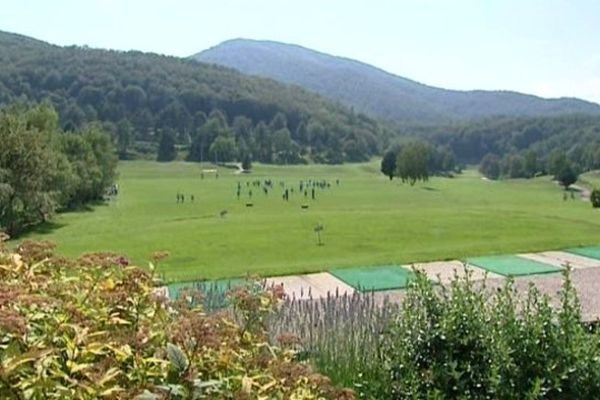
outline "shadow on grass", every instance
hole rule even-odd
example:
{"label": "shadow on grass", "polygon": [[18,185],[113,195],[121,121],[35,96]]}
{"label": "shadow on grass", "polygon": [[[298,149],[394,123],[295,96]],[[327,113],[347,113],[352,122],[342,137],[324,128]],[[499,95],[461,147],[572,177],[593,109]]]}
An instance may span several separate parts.
{"label": "shadow on grass", "polygon": [[[27,236],[37,234],[49,234],[67,225],[66,223],[57,222],[54,218],[53,220],[47,221],[27,227],[14,238],[19,239]],[[93,212],[96,208],[104,206],[105,207],[109,205],[110,201],[97,200],[86,204],[74,206],[60,211],[57,214],[66,214],[76,212]]]}
{"label": "shadow on grass", "polygon": [[70,207],[60,211],[60,214],[64,214],[74,212],[90,212],[94,211],[97,207],[105,207],[110,206],[111,200],[97,200],[82,204],[74,205]]}
{"label": "shadow on grass", "polygon": [[440,190],[432,187],[426,186],[425,186],[421,188],[424,190],[431,191],[438,191]]}
{"label": "shadow on grass", "polygon": [[49,234],[65,226],[65,223],[60,223],[53,221],[47,221],[27,228],[15,238],[18,239],[25,237],[32,234]]}

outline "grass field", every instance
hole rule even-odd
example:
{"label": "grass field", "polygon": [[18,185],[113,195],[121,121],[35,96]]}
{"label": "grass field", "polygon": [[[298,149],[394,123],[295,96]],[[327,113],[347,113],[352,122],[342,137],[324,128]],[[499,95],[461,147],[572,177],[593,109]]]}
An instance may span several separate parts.
{"label": "grass field", "polygon": [[[235,175],[231,169],[220,168],[218,180],[210,173],[201,180],[199,164],[178,162],[165,164],[136,161],[120,163],[120,194],[116,200],[88,211],[63,214],[54,223],[28,236],[57,242],[59,253],[72,256],[91,251],[113,251],[127,254],[136,264],[145,265],[153,251],[167,250],[173,255],[159,267],[169,281],[192,280],[242,276],[248,273],[275,275],[319,271],[351,266],[382,265],[556,249],[584,245],[597,245],[600,241],[600,214],[587,203],[579,200],[563,200],[561,189],[547,178],[493,182],[483,180],[475,171],[468,171],[457,178],[436,178],[413,187],[388,180],[379,173],[377,163],[336,166],[303,166],[283,167],[256,165],[252,175]],[[332,184],[331,189],[319,190],[315,201],[296,193],[299,179],[328,179]],[[258,187],[253,189],[253,207],[246,208],[245,181],[270,178],[276,182],[275,189],[266,197]],[[288,203],[282,200],[279,180],[296,188]],[[317,223],[323,224],[323,246],[318,246],[314,228]],[[185,204],[176,204],[177,191],[187,194]],[[238,180],[244,188],[240,201],[235,198]],[[195,194],[195,203],[189,203],[189,194]],[[310,205],[307,210],[300,209],[303,203]],[[220,216],[221,210],[228,210],[225,217]]]}

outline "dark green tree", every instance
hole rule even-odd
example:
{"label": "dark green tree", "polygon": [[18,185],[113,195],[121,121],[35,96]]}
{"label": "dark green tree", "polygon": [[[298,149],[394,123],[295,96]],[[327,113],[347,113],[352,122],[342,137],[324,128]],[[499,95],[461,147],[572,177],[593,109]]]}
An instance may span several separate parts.
{"label": "dark green tree", "polygon": [[227,162],[234,161],[236,156],[237,152],[235,141],[232,137],[219,136],[214,140],[209,149],[209,154],[212,160],[216,162]]}
{"label": "dark green tree", "polygon": [[504,175],[510,178],[521,178],[526,176],[525,162],[524,158],[520,155],[516,154],[512,154],[507,156],[504,161]]}
{"label": "dark green tree", "polygon": [[[22,232],[26,227],[48,220],[59,206],[60,192],[54,187],[56,169],[59,162],[60,155],[52,141],[51,132],[45,129],[55,129],[52,121],[43,120],[48,110],[43,107],[27,111],[22,109],[4,110],[0,114],[0,230],[5,230],[9,235],[14,236]],[[39,130],[33,120],[45,125],[47,121],[50,126],[42,126],[43,130]]]}
{"label": "dark green tree", "polygon": [[564,172],[568,166],[568,162],[565,153],[558,149],[556,149],[550,153],[548,157],[547,164],[547,172],[555,178],[553,179],[559,180],[560,173]]}
{"label": "dark green tree", "polygon": [[566,189],[572,184],[574,184],[578,179],[578,175],[574,168],[571,164],[567,162],[558,173],[556,176],[557,181]]}
{"label": "dark green tree", "polygon": [[432,151],[430,146],[421,142],[413,142],[404,146],[398,156],[397,163],[397,174],[403,182],[408,182],[412,186],[418,181],[427,181],[429,177],[429,168]]}
{"label": "dark green tree", "polygon": [[393,180],[394,175],[396,172],[397,165],[396,164],[397,158],[398,156],[396,152],[392,150],[385,151],[385,153],[381,162],[381,172],[388,177],[390,181]]}
{"label": "dark green tree", "polygon": [[157,157],[157,161],[163,162],[167,162],[172,161],[177,157],[177,151],[175,145],[175,139],[172,131],[166,130],[162,132],[159,144]]}
{"label": "dark green tree", "polygon": [[500,157],[494,154],[487,154],[482,160],[479,167],[479,171],[486,177],[490,179],[495,180],[499,178],[501,174],[501,161]]}
{"label": "dark green tree", "polygon": [[44,104],[27,109],[20,106],[0,110],[0,230],[5,230],[11,235],[17,235],[30,226],[49,220],[55,212],[72,206],[101,198],[108,186],[112,184],[116,175],[116,151],[109,134],[102,131],[99,124],[90,125],[83,132],[63,133],[58,126],[58,116],[52,107]]}
{"label": "dark green tree", "polygon": [[243,156],[242,161],[242,169],[245,171],[250,171],[252,167],[252,162],[251,155],[248,153],[247,153]]}
{"label": "dark green tree", "polygon": [[530,178],[535,176],[539,171],[538,161],[536,152],[532,150],[528,150],[525,154],[524,160],[525,164],[524,166],[526,177]]}
{"label": "dark green tree", "polygon": [[600,189],[593,189],[590,195],[590,200],[594,208],[600,208]]}

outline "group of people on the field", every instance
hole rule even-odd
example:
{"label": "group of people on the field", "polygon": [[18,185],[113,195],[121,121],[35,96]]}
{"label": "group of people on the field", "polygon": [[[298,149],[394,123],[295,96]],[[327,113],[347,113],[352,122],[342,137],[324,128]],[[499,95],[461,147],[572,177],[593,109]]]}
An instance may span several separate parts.
{"label": "group of people on the field", "polygon": [[[239,180],[237,184],[236,196],[239,201],[244,189],[247,191],[247,196],[251,199],[253,195],[253,189],[261,191],[266,195],[275,190],[275,182],[271,179],[246,181],[244,186]],[[311,199],[315,201],[317,194],[317,190],[323,190],[331,188],[332,183],[326,180],[315,180],[310,179],[306,180],[300,180],[298,184],[296,193],[303,194],[305,199],[310,195]],[[296,186],[288,185],[283,181],[279,181],[279,185],[282,190],[282,199],[288,202],[290,198],[295,192]],[[195,200],[194,194],[186,195],[178,191],[176,195],[176,204],[185,203],[187,197],[192,204]],[[114,193],[118,194],[118,186],[114,184]],[[340,185],[340,180],[336,178],[335,183],[336,187]]]}
{"label": "group of people on the field", "polygon": [[[176,196],[176,200],[178,204],[180,203],[184,203],[185,201],[186,196],[182,193],[180,193],[178,192]],[[195,199],[195,198],[193,194],[189,195],[190,202],[193,203]]]}
{"label": "group of people on the field", "polygon": [[[332,183],[326,180],[300,180],[297,187],[298,189],[297,193],[304,194],[305,199],[310,195],[312,200],[315,200],[317,191],[331,188]],[[261,189],[265,195],[267,195],[274,190],[274,181],[270,179],[263,180],[245,181],[245,189],[247,189],[248,198],[252,199],[253,193],[252,188]],[[287,186],[284,181],[279,181],[279,185],[283,191],[282,192],[282,199],[285,201],[289,201],[291,195],[295,194],[295,186]],[[237,184],[236,196],[238,200],[241,198],[244,185],[238,181]],[[335,181],[336,186],[339,186],[341,180],[337,179]]]}

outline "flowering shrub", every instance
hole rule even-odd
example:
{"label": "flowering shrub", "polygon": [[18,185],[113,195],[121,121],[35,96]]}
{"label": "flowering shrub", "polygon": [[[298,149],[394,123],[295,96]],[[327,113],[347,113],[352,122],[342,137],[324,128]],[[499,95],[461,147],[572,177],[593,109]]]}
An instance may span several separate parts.
{"label": "flowering shrub", "polygon": [[3,235],[0,239],[0,398],[9,399],[164,399],[353,399],[353,393],[332,387],[327,378],[312,372],[309,367],[294,360],[295,351],[273,347],[268,344],[265,322],[270,309],[278,303],[281,294],[276,290],[268,291],[255,290],[251,284],[231,294],[231,299],[240,317],[240,326],[226,313],[206,314],[189,293],[177,302],[171,303],[157,293],[152,273],[129,265],[124,257],[108,253],[87,255],[75,261],[53,257],[52,244],[25,242],[13,252],[6,249]]}

